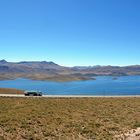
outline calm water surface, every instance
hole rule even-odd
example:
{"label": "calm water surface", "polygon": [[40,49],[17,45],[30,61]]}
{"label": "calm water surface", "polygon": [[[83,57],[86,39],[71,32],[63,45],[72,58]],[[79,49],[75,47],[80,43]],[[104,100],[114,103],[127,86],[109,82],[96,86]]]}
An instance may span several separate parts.
{"label": "calm water surface", "polygon": [[113,79],[115,78],[111,76],[100,76],[96,77],[96,80],[81,81],[69,82],[57,82],[41,81],[37,81],[26,79],[22,79],[10,80],[6,80],[0,81],[0,88],[14,88],[26,90],[37,90],[41,91],[45,94],[58,95],[140,95],[140,76],[125,76],[117,77],[117,79]]}

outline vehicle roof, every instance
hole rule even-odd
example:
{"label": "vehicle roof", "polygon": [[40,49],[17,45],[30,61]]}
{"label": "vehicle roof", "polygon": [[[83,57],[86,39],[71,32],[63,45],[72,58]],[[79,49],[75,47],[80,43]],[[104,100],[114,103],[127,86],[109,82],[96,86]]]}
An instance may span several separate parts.
{"label": "vehicle roof", "polygon": [[34,92],[40,93],[41,91],[30,90],[26,90],[28,91],[25,91],[25,93]]}

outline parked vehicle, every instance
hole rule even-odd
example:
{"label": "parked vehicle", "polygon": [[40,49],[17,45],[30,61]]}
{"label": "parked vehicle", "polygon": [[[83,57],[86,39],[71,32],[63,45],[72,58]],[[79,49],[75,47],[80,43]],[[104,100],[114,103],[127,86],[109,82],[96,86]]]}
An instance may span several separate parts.
{"label": "parked vehicle", "polygon": [[24,95],[27,96],[42,96],[42,92],[38,91],[25,91]]}

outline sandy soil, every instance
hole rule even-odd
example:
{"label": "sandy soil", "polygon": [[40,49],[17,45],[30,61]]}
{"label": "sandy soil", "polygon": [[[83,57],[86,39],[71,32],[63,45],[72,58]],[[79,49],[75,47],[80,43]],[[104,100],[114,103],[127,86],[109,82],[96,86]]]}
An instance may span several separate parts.
{"label": "sandy soil", "polygon": [[8,88],[0,88],[0,94],[12,94],[21,95],[25,93],[23,92],[25,91],[16,89]]}
{"label": "sandy soil", "polygon": [[132,129],[127,132],[127,133],[116,136],[117,140],[140,140],[140,127],[136,128],[138,129]]}

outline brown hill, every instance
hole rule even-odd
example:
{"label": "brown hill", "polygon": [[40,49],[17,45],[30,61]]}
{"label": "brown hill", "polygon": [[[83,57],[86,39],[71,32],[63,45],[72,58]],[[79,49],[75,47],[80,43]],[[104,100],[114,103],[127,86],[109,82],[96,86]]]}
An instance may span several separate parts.
{"label": "brown hill", "polygon": [[79,80],[83,80],[92,79],[93,76],[106,75],[118,76],[133,75],[140,75],[140,66],[138,65],[122,67],[116,66],[103,66],[83,67],[67,67],[61,66],[53,62],[41,61],[30,61],[16,62],[18,63],[12,62],[8,62],[5,60],[1,60],[0,63],[0,78],[1,80],[5,79],[9,79],[22,78],[28,78],[36,80],[42,80],[61,81],[66,81]]}

